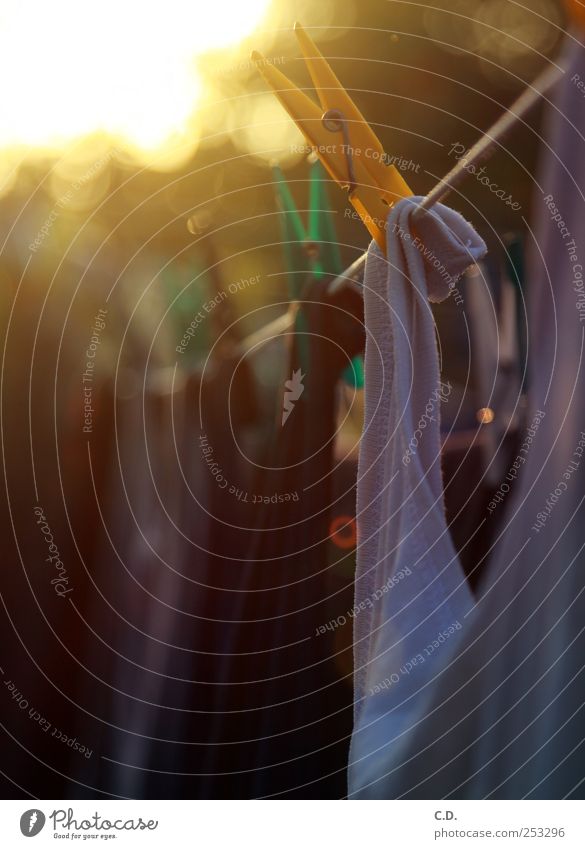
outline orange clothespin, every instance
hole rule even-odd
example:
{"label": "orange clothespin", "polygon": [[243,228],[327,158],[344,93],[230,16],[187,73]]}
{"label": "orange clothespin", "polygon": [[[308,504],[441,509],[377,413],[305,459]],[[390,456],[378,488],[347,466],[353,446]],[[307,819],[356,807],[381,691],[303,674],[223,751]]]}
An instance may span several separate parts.
{"label": "orange clothespin", "polygon": [[565,0],[565,6],[569,15],[574,22],[581,27],[585,27],[585,3],[581,0]]}
{"label": "orange clothespin", "polygon": [[385,225],[389,207],[402,198],[414,194],[393,164],[389,164],[381,143],[333,72],[329,64],[300,25],[296,23],[294,29],[321,104],[321,108],[291,82],[285,75],[272,65],[257,51],[252,52],[252,59],[266,81],[313,148],[330,175],[339,183],[349,189],[349,199],[372,236],[384,252],[386,248]]}

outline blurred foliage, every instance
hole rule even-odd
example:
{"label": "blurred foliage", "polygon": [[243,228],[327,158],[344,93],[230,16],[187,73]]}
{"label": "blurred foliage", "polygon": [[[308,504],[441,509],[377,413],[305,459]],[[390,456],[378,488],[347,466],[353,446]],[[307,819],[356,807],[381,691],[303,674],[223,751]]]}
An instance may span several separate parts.
{"label": "blurred foliage", "polygon": [[[1,235],[5,305],[16,291],[31,326],[42,315],[46,334],[62,335],[78,350],[91,325],[92,312],[113,292],[112,310],[119,313],[120,339],[152,347],[154,362],[171,363],[191,304],[239,279],[260,274],[260,283],[239,293],[233,307],[240,315],[272,303],[277,315],[288,295],[277,208],[269,163],[275,159],[283,167],[300,210],[306,205],[309,171],[304,155],[293,150],[301,137],[247,58],[251,47],[259,47],[296,83],[310,90],[310,81],[291,28],[298,17],[321,47],[336,72],[380,136],[387,152],[412,163],[406,177],[415,193],[425,193],[455,162],[449,152],[454,143],[469,147],[558,50],[565,20],[556,0],[534,0],[529,6],[506,0],[452,0],[426,3],[334,0],[273,2],[266,25],[236,47],[207,54],[196,61],[203,87],[190,146],[183,141],[156,153],[133,153],[128,146],[97,133],[54,154],[33,150],[7,151],[3,161]],[[522,226],[522,215],[528,214],[538,142],[539,114],[535,112],[488,164],[488,174],[522,205],[521,213],[513,211],[472,178],[450,202],[471,218],[488,242],[497,242],[499,234]],[[330,194],[344,261],[351,262],[367,245],[366,229],[349,215],[350,208],[341,190],[332,185]],[[272,317],[269,309],[245,317],[241,332],[249,332]],[[34,251],[30,247],[44,226],[47,231]]]}

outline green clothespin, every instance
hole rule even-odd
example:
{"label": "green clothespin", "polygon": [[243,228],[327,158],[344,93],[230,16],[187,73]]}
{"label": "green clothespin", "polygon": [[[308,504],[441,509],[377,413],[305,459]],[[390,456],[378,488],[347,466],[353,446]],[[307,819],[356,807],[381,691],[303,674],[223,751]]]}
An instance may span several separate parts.
{"label": "green clothespin", "polygon": [[331,208],[326,187],[326,176],[324,170],[319,161],[315,160],[310,166],[309,226],[309,240],[319,246],[319,258],[316,276],[320,277],[324,272],[337,276],[343,269],[342,257],[338,246]]}
{"label": "green clothespin", "polygon": [[[325,274],[336,276],[343,271],[342,259],[337,240],[325,182],[326,174],[316,158],[310,165],[308,232],[305,228],[281,169],[277,165],[272,169],[282,213],[281,220],[284,248],[288,271],[288,286],[291,299],[301,300],[304,287],[309,277],[319,278]],[[364,384],[363,358],[358,354],[344,371],[343,378],[351,387],[362,388]],[[306,321],[301,308],[297,313],[296,328],[300,333],[299,346],[302,373],[308,371],[308,340],[302,334],[307,332]]]}

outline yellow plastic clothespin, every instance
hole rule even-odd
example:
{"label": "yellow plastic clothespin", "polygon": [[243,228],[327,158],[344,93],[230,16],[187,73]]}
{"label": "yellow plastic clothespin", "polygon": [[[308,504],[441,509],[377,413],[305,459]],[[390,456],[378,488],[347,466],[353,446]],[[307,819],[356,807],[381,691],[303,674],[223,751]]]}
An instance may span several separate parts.
{"label": "yellow plastic clothespin", "polygon": [[393,164],[389,164],[381,143],[333,72],[329,64],[300,25],[296,23],[294,29],[320,102],[321,108],[258,52],[252,52],[252,59],[266,81],[313,148],[330,175],[339,183],[349,188],[349,199],[382,251],[386,251],[385,226],[389,207],[402,198],[414,194]]}

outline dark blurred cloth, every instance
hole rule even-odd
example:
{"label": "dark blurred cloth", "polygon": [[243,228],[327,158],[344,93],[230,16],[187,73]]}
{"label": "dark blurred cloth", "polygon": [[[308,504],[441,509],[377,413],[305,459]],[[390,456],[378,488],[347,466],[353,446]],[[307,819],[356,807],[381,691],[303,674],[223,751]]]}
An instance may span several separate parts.
{"label": "dark blurred cloth", "polygon": [[242,554],[237,591],[223,603],[233,619],[221,642],[226,655],[218,662],[220,681],[217,690],[215,735],[205,763],[205,773],[225,773],[201,781],[201,793],[208,796],[256,797],[271,795],[328,798],[346,794],[345,767],[351,719],[351,691],[334,665],[332,636],[316,632],[331,616],[327,596],[327,569],[329,557],[329,525],[333,503],[334,452],[339,378],[348,361],[364,347],[361,297],[347,290],[330,299],[326,280],[312,281],[301,302],[304,329],[301,341],[297,331],[283,375],[282,386],[302,364],[309,363],[302,379],[304,389],[282,425],[283,395],[279,393],[272,444],[266,453],[254,492],[269,499],[247,514],[252,527],[249,544]]}
{"label": "dark blurred cloth", "polygon": [[429,302],[445,301],[462,272],[485,253],[485,244],[460,214],[439,203],[413,226],[411,216],[420,198],[405,198],[390,211],[387,222],[387,258],[374,242],[368,252],[364,281],[365,319],[367,331],[366,351],[365,422],[360,447],[357,511],[359,545],[357,551],[355,638],[355,722],[350,755],[350,793],[367,785],[377,760],[369,755],[390,735],[407,726],[416,708],[417,694],[433,677],[440,652],[434,648],[434,640],[442,642],[461,629],[474,601],[447,528],[443,498],[440,427],[441,409],[452,389],[441,381],[435,323]]}

